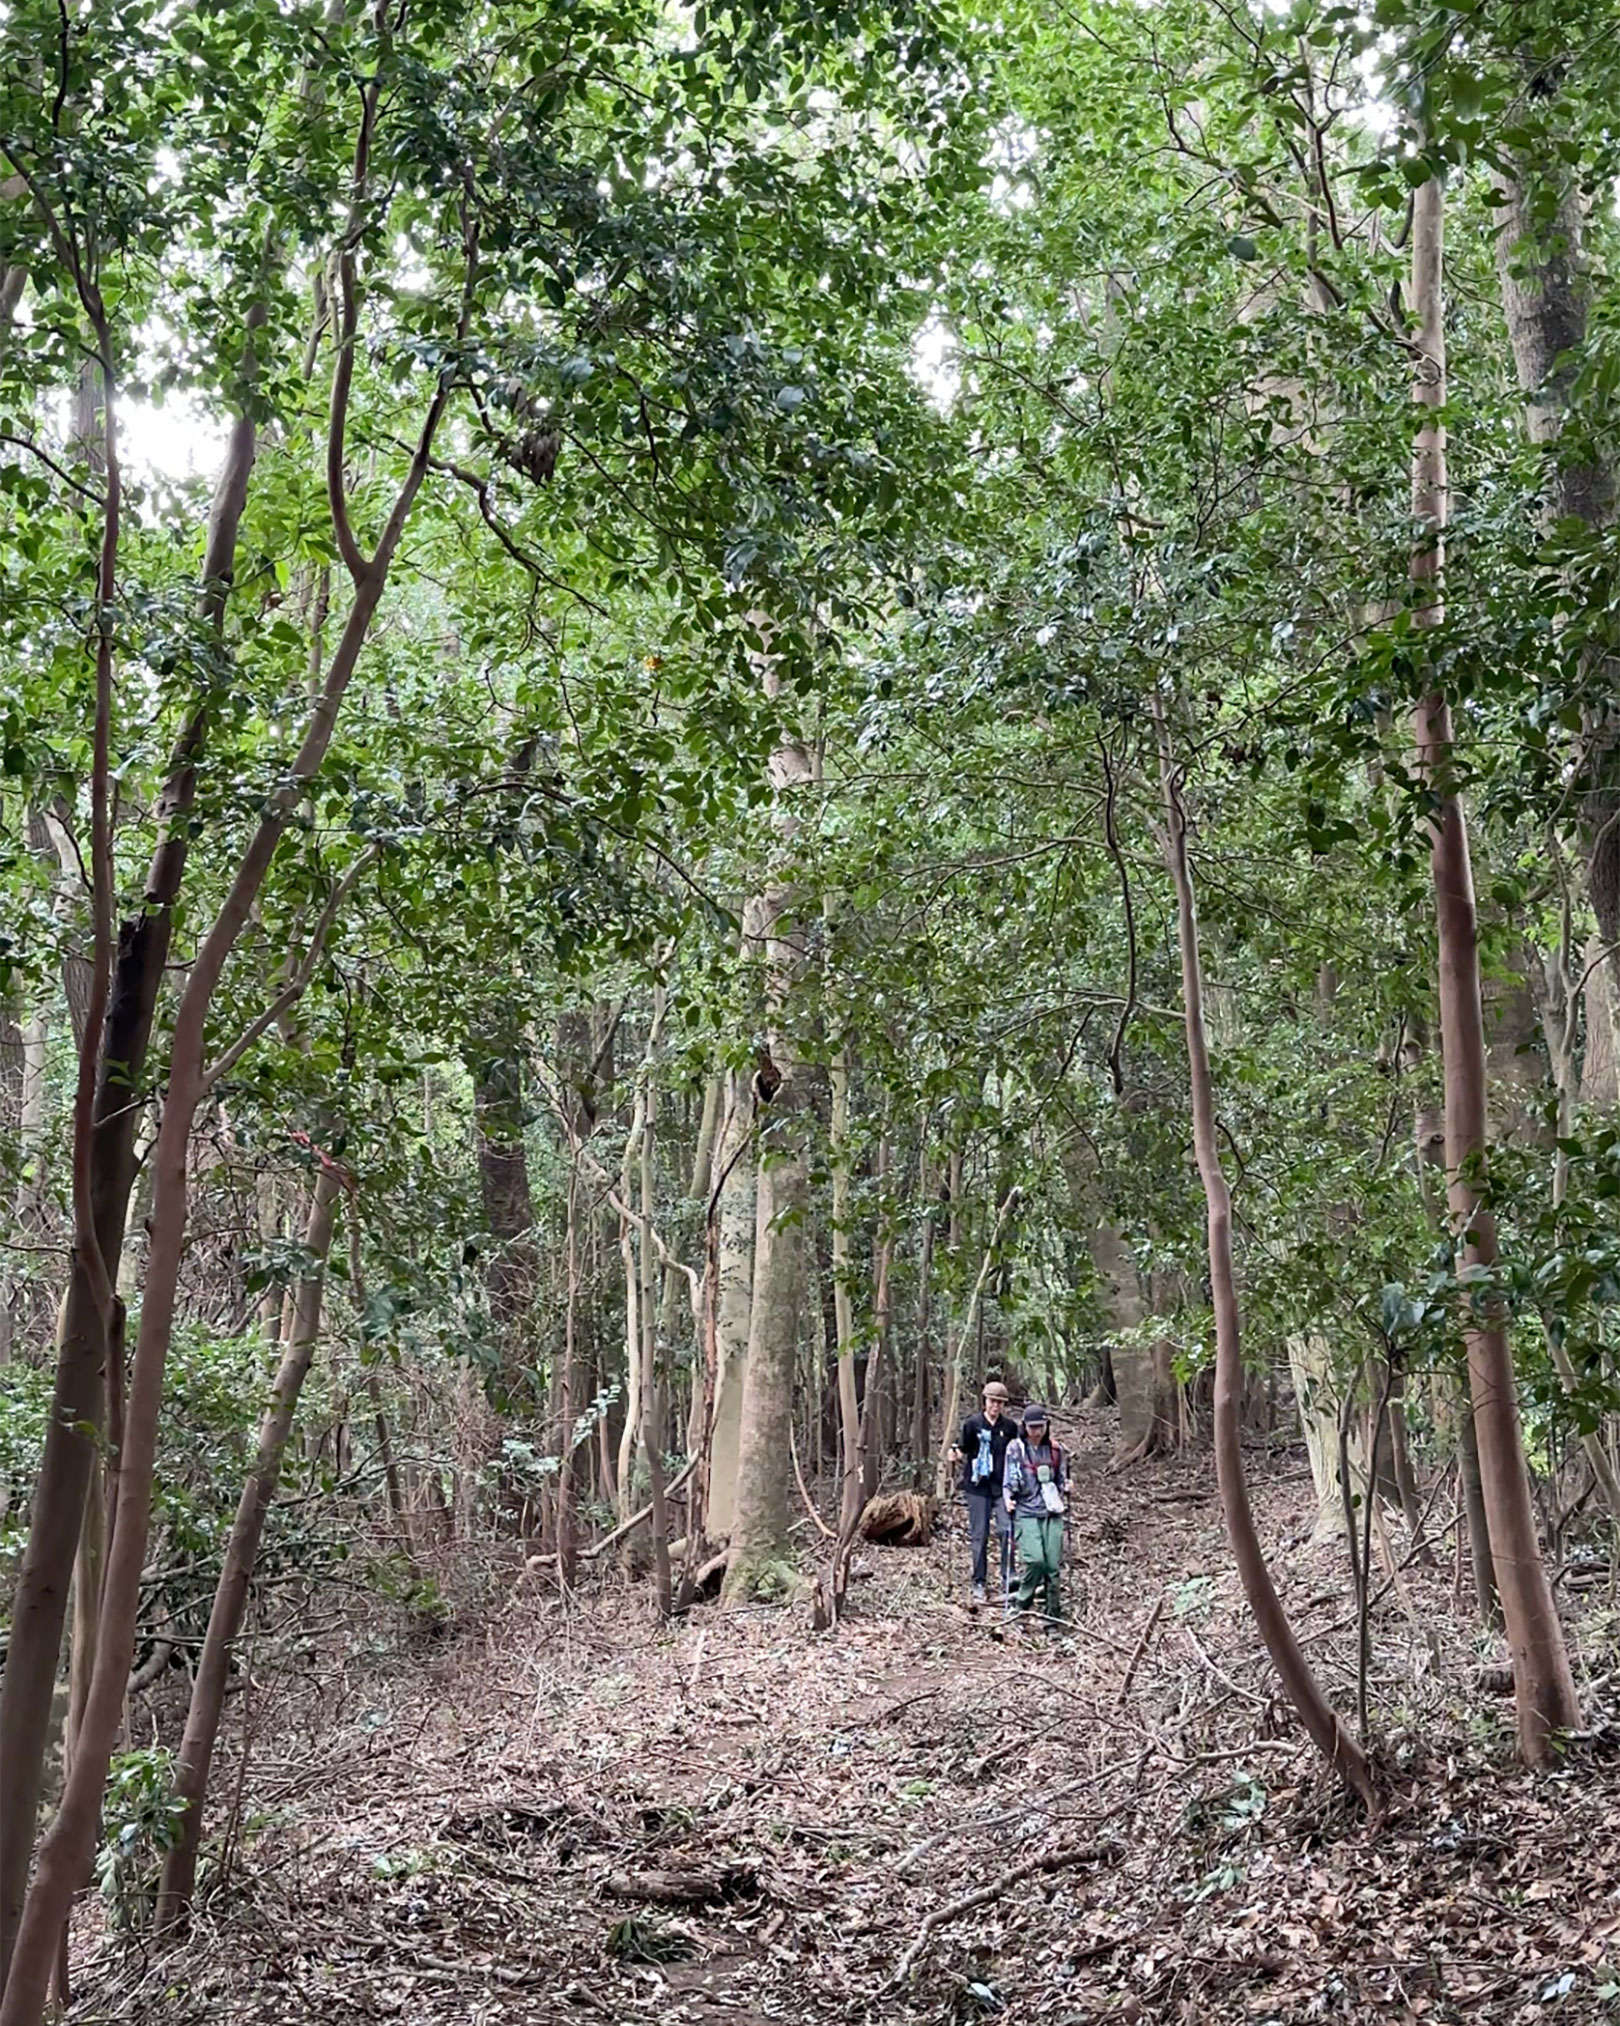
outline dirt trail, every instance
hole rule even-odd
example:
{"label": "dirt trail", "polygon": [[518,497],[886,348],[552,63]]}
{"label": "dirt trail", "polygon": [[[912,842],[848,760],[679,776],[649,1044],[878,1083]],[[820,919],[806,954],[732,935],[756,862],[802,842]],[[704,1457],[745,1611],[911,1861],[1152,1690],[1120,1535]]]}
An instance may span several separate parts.
{"label": "dirt trail", "polygon": [[[338,1721],[274,1704],[263,1718],[245,1789],[251,1835],[242,1869],[181,1957],[92,1962],[77,2018],[216,2025],[401,2019],[417,2026],[513,2026],[532,2021],[896,2022],[1038,2017],[1046,2022],[1542,2018],[1608,2016],[1607,1962],[1620,1959],[1620,1862],[1610,1836],[1620,1778],[1599,1735],[1549,1780],[1498,1771],[1508,1745],[1504,1705],[1479,1704],[1473,1632],[1450,1607],[1450,1570],[1412,1568],[1376,1614],[1374,1688],[1395,1780],[1387,1823],[1375,1837],[1345,1814],[1274,1698],[1227,1566],[1206,1458],[1106,1476],[1100,1427],[1083,1446],[1070,1532],[1072,1642],[1055,1653],[963,1608],[968,1563],[960,1515],[929,1550],[868,1551],[845,1626],[817,1639],[798,1613],[701,1611],[666,1636],[653,1631],[638,1592],[571,1607],[522,1595],[485,1634],[410,1670],[374,1671]],[[1301,1457],[1255,1457],[1256,1502],[1296,1619],[1337,1698],[1353,1685],[1353,1645],[1341,1550],[1308,1542],[1314,1507]],[[1589,1622],[1586,1658],[1596,1666],[1612,1627]]]}

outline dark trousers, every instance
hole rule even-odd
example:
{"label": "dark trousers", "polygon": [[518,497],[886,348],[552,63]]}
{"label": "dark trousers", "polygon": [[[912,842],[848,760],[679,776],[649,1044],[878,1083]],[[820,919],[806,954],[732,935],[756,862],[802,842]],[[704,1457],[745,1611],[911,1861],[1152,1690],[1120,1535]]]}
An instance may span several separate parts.
{"label": "dark trousers", "polygon": [[1001,1585],[1006,1588],[1010,1567],[1012,1523],[1000,1496],[969,1490],[966,1494],[973,1554],[973,1582],[978,1585],[987,1584],[988,1544],[993,1514],[1000,1550]]}

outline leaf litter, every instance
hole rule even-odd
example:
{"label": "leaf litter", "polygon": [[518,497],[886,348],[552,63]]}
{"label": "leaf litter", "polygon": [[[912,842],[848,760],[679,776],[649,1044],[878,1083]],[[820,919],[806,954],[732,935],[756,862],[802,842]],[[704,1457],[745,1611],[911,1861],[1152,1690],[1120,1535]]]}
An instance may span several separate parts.
{"label": "leaf litter", "polygon": [[[1208,1457],[1157,1460],[1110,1477],[1102,1416],[1087,1420],[1069,1531],[1068,1636],[1057,1648],[966,1609],[966,1538],[956,1512],[928,1547],[866,1550],[838,1631],[814,1636],[799,1611],[701,1609],[667,1633],[649,1623],[643,1589],[620,1582],[566,1604],[519,1581],[501,1612],[428,1660],[267,1686],[243,1789],[244,1848],[180,1947],[130,1949],[80,1914],[75,2020],[254,2026],[399,2019],[413,2026],[518,2026],[564,2019],[860,2026],[1038,2017],[1052,2026],[1107,2022],[1591,2021],[1620,2016],[1620,1733],[1608,1720],[1609,1677],[1620,1663],[1620,1612],[1587,1596],[1576,1630],[1590,1728],[1539,1776],[1513,1763],[1510,1701],[1481,1687],[1501,1657],[1457,1598],[1450,1554],[1386,1581],[1372,1620],[1372,1690],[1386,1807],[1370,1826],[1342,1800],[1280,1703],[1228,1563]],[[1294,1623],[1343,1710],[1354,1706],[1356,1636],[1342,1545],[1311,1539],[1317,1507],[1299,1455],[1272,1450],[1250,1458],[1255,1504]]]}

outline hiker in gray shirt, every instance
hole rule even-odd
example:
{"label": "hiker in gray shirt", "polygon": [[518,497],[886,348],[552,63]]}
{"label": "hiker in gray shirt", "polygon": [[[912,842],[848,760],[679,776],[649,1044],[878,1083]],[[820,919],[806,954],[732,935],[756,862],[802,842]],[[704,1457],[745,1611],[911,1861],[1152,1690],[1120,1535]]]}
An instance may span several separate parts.
{"label": "hiker in gray shirt", "polygon": [[1005,1507],[1013,1521],[1023,1573],[1014,1601],[1022,1618],[1039,1597],[1044,1597],[1044,1622],[1050,1637],[1062,1634],[1060,1575],[1065,1497],[1068,1486],[1067,1462],[1061,1447],[1051,1435],[1046,1409],[1032,1403],[1024,1409],[1020,1435],[1008,1446],[1003,1475]]}

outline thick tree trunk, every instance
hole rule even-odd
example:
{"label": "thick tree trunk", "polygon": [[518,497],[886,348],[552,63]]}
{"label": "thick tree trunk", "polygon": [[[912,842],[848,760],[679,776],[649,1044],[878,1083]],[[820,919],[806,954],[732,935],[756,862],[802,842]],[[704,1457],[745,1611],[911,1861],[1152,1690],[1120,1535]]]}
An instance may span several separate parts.
{"label": "thick tree trunk", "polygon": [[808,1167],[803,1145],[804,1126],[796,1071],[784,1077],[770,1101],[757,1177],[753,1291],[739,1426],[737,1484],[726,1589],[728,1600],[747,1601],[761,1576],[788,1554],[792,1518],[790,1432],[798,1336],[806,1289],[805,1257],[809,1202]]}
{"label": "thick tree trunk", "polygon": [[[1576,380],[1586,361],[1592,292],[1584,248],[1588,209],[1577,172],[1550,147],[1541,161],[1520,160],[1498,182],[1496,253],[1507,329],[1525,402],[1526,434],[1547,453],[1546,519],[1550,526],[1569,518],[1594,531],[1608,527],[1614,513],[1618,483],[1612,463],[1591,452],[1589,434],[1575,455],[1564,454],[1559,446]],[[1620,993],[1620,712],[1611,700],[1584,706],[1580,766],[1580,825],[1587,864],[1588,889],[1603,945],[1610,949],[1610,989]],[[1616,642],[1591,641],[1584,653],[1593,665],[1614,653]],[[1612,698],[1613,677],[1593,687]]]}
{"label": "thick tree trunk", "polygon": [[713,1252],[709,1300],[713,1315],[715,1379],[707,1507],[707,1528],[716,1539],[729,1538],[735,1517],[738,1460],[754,1276],[754,1246],[757,1206],[757,1161],[751,1157],[751,1125],[747,1079],[735,1071],[729,1074],[716,1153],[716,1181],[710,1193],[709,1240]]}
{"label": "thick tree trunk", "polygon": [[[1506,1330],[1499,1308],[1488,1300],[1472,1306],[1467,1341],[1475,1429],[1493,1561],[1513,1664],[1520,1750],[1532,1764],[1545,1758],[1554,1732],[1578,1725],[1579,1707],[1560,1623],[1540,1552],[1519,1424],[1515,1376]],[[1459,1277],[1465,1303],[1471,1280],[1489,1275],[1497,1262],[1494,1217],[1476,1196],[1473,1175],[1487,1148],[1486,1064],[1472,871],[1464,815],[1452,781],[1452,735],[1449,704],[1436,692],[1418,704],[1413,725],[1419,768],[1432,796],[1431,858],[1437,909],[1449,1204],[1460,1240]],[[1413,395],[1423,414],[1413,455],[1413,518],[1420,531],[1412,556],[1416,626],[1440,621],[1447,483],[1443,411],[1446,389],[1443,307],[1443,182],[1436,176],[1415,191],[1412,233],[1412,303],[1419,322],[1419,357]]]}
{"label": "thick tree trunk", "polygon": [[1139,1334],[1149,1312],[1138,1267],[1118,1226],[1099,1219],[1088,1233],[1088,1246],[1103,1294],[1103,1304],[1111,1330],[1118,1333],[1108,1347],[1120,1417],[1116,1467],[1126,1467],[1150,1456],[1175,1449],[1179,1442],[1178,1392],[1170,1347],[1165,1340],[1143,1344]]}
{"label": "thick tree trunk", "polygon": [[[793,846],[801,823],[795,803],[815,774],[812,750],[796,730],[784,729],[770,762],[777,854],[772,879],[745,919],[764,955],[766,1036],[752,1085],[761,1129],[757,1176],[753,1284],[738,1442],[737,1482],[725,1596],[732,1603],[752,1595],[759,1576],[789,1552],[793,1494],[790,1436],[799,1323],[805,1298],[809,1193],[805,1072],[791,1035],[793,1003],[807,965],[799,897],[790,886]],[[780,670],[770,652],[769,627],[760,623],[763,651],[755,655],[766,697],[780,706],[783,698]]]}
{"label": "thick tree trunk", "polygon": [[1620,1050],[1617,1046],[1617,999],[1614,968],[1605,958],[1602,938],[1591,937],[1583,954],[1585,1042],[1580,1069],[1580,1102],[1591,1107],[1608,1109],[1620,1102]]}
{"label": "thick tree trunk", "polygon": [[1185,811],[1165,736],[1162,763],[1167,822],[1167,856],[1175,889],[1195,1151],[1208,1212],[1208,1254],[1217,1337],[1214,1409],[1214,1443],[1221,1500],[1240,1580],[1284,1690],[1314,1743],[1348,1786],[1371,1812],[1376,1801],[1367,1760],[1327,1701],[1299,1645],[1271,1577],[1249,1504],[1241,1447],[1241,1419],[1244,1382],[1238,1299],[1232,1255],[1230,1195],[1222,1168],[1203,1013],[1203,994],[1194,897],[1187,851]]}
{"label": "thick tree trunk", "polygon": [[1341,1537],[1346,1531],[1346,1504],[1343,1488],[1343,1449],[1349,1446],[1352,1474],[1365,1484],[1365,1459],[1360,1438],[1353,1430],[1341,1435],[1339,1388],[1331,1347],[1324,1336],[1314,1334],[1290,1336],[1287,1345],[1297,1411],[1309,1458],[1317,1504],[1316,1540]]}
{"label": "thick tree trunk", "polygon": [[165,1858],[156,1916],[159,1931],[187,1920],[193,1897],[210,1772],[222,1714],[230,1657],[244,1618],[263,1529],[279,1482],[283,1457],[301,1393],[319,1338],[324,1277],[341,1184],[337,1172],[323,1164],[317,1169],[304,1236],[309,1269],[289,1293],[280,1337],[283,1349],[269,1404],[260,1425],[253,1464],[244,1484],[226,1550],[188,1708],[175,1780],[175,1799],[185,1807],[176,1842]]}

